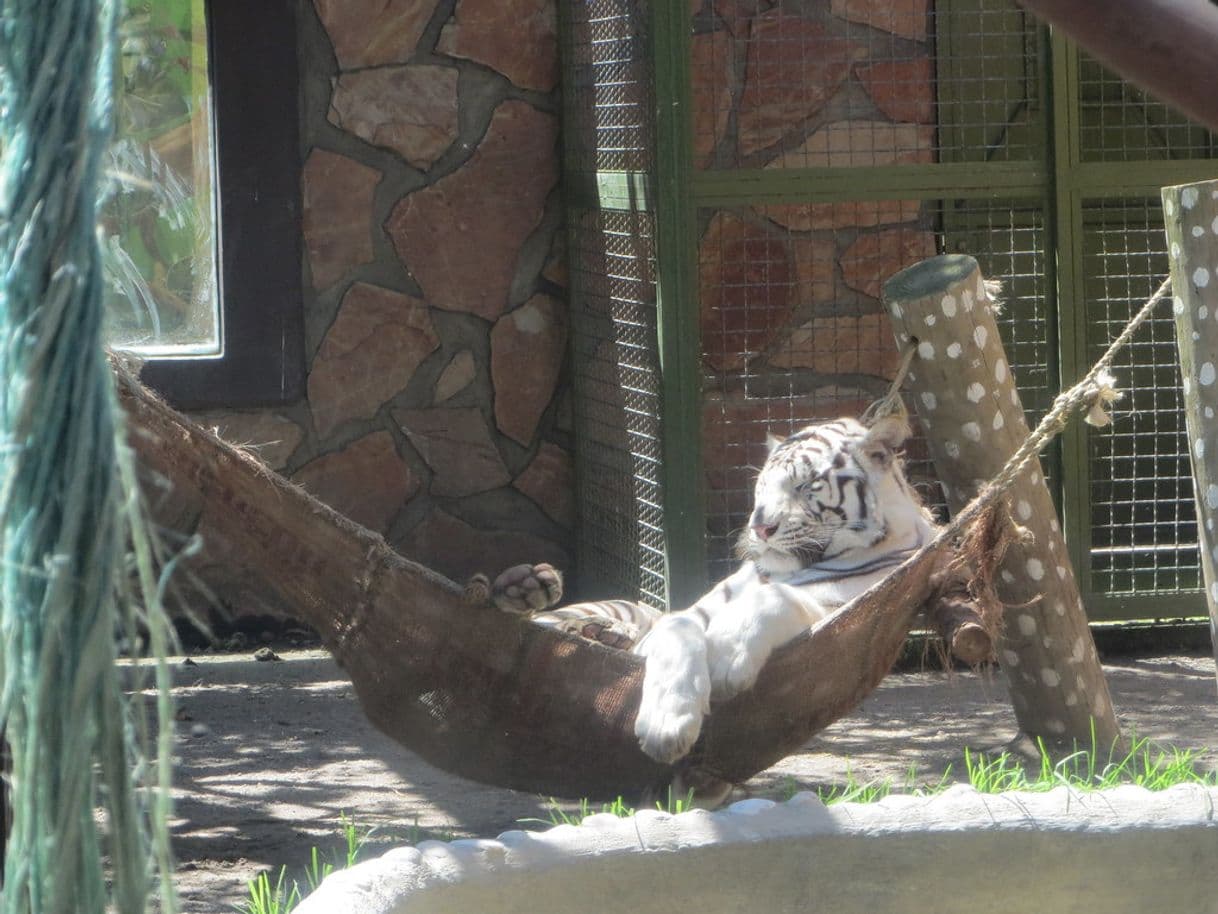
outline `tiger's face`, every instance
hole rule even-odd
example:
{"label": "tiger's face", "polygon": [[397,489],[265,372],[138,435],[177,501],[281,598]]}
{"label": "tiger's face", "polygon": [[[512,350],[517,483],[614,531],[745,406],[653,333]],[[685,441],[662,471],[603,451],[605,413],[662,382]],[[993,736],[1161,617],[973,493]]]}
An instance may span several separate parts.
{"label": "tiger's face", "polygon": [[744,557],[753,559],[761,570],[778,576],[830,559],[849,558],[851,554],[876,545],[888,537],[894,509],[922,513],[921,505],[903,477],[898,450],[910,432],[903,419],[885,418],[868,428],[853,419],[841,419],[806,427],[784,439],[770,439],[771,452],[760,473],[755,487],[753,511],[738,548]]}

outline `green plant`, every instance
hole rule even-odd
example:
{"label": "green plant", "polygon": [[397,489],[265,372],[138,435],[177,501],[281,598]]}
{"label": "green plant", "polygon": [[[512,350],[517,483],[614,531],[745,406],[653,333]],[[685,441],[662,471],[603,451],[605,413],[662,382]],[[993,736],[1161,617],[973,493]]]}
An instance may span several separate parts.
{"label": "green plant", "polygon": [[[1218,772],[1199,770],[1200,754],[1194,751],[1156,745],[1146,738],[1131,737],[1129,748],[1102,750],[1097,746],[1093,730],[1090,744],[1057,759],[1042,740],[1038,742],[1038,760],[1029,765],[1009,752],[992,755],[964,750],[966,781],[979,792],[993,794],[1014,791],[1044,792],[1063,785],[1079,791],[1095,791],[1122,785],[1140,786],[1150,790],[1162,790],[1180,783],[1195,783],[1218,787]],[[900,788],[890,779],[861,782],[848,767],[845,784],[819,789],[817,794],[826,805],[843,802],[867,803],[877,801],[895,792],[919,796],[930,796],[945,790],[953,781],[950,765],[935,783],[918,784],[916,769],[911,766]],[[798,784],[788,777],[779,792],[786,800],[799,791]]]}
{"label": "green plant", "polygon": [[[343,843],[333,852],[327,853],[314,846],[310,849],[310,858],[304,869],[304,877],[308,892],[314,891],[326,877],[337,869],[350,867],[357,863],[370,837],[375,832],[374,828],[363,829],[341,812],[339,834]],[[288,882],[287,867],[282,866],[273,884],[269,871],[260,874],[248,883],[249,898],[237,907],[238,914],[289,914],[300,902],[304,894],[298,881],[294,879]]]}
{"label": "green plant", "polygon": [[287,914],[301,901],[301,894],[298,885],[294,880],[289,888],[286,884],[286,867],[281,867],[276,881],[272,887],[269,872],[262,873],[248,883],[249,891],[249,899],[237,909],[242,914]]}
{"label": "green plant", "polygon": [[847,765],[845,785],[835,785],[828,789],[819,788],[816,795],[827,805],[844,802],[863,803],[876,802],[891,794],[893,787],[891,780],[887,779],[864,782],[857,780],[852,769]]}
{"label": "green plant", "polygon": [[1126,784],[1140,786],[1150,790],[1160,790],[1182,783],[1197,783],[1218,787],[1218,772],[1198,770],[1200,755],[1194,751],[1158,746],[1145,738],[1132,737],[1128,749],[1120,751],[1114,746],[1104,753],[1096,746],[1093,732],[1090,746],[1079,749],[1055,761],[1051,752],[1042,741],[1038,741],[1039,762],[1032,777],[1020,761],[1007,752],[992,757],[965,751],[965,762],[969,783],[983,793],[995,793],[1013,790],[1046,791],[1062,785],[1081,791],[1095,791]]}
{"label": "green plant", "polygon": [[[586,798],[581,798],[575,811],[569,811],[562,806],[556,798],[549,798],[546,805],[547,818],[528,817],[517,820],[521,824],[541,825],[547,827],[565,824],[578,825],[590,815],[607,813],[623,819],[632,815],[636,812],[620,795],[611,802],[602,804],[600,809],[594,809],[591,802]],[[692,788],[683,795],[674,795],[671,784],[668,788],[665,800],[656,800],[655,809],[675,814],[684,812],[694,808]]]}

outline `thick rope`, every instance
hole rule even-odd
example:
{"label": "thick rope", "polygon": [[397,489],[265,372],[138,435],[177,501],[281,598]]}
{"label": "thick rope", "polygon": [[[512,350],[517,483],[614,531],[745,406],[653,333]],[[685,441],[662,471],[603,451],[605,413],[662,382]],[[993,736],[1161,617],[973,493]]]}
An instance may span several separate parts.
{"label": "thick rope", "polygon": [[[146,541],[135,536],[143,611],[115,597],[127,587],[126,538],[142,524],[134,510],[130,456],[119,442],[112,380],[102,347],[102,275],[96,233],[100,162],[110,137],[117,0],[0,0],[0,512],[0,719],[11,754],[9,781],[12,824],[6,849],[0,907],[6,914],[136,914],[146,909],[150,837],[167,885],[168,848],[162,799],[151,817],[137,784],[155,785],[168,766],[133,777],[143,708],[132,714],[124,699],[115,654],[116,633],[140,615],[157,643],[165,640]],[[163,740],[173,731],[166,698],[161,700]],[[171,892],[166,892],[161,911],[175,910]],[[104,824],[94,819],[98,806],[106,812]]]}
{"label": "thick rope", "polygon": [[[1000,472],[929,542],[920,549],[892,574],[897,575],[904,573],[926,555],[954,541],[1004,494],[1031,462],[1066,426],[1073,413],[1085,406],[1091,407],[1097,399],[1105,397],[1110,384],[1108,377],[1114,358],[1151,314],[1160,302],[1170,294],[1172,281],[1168,277],[1132,318],[1080,381],[1056,397],[1052,407],[1011,456]],[[871,412],[885,403],[893,396],[891,392],[875,404],[864,415],[883,415]],[[898,380],[902,380],[909,367],[909,353],[907,349],[902,364],[904,371],[898,374]],[[861,602],[867,599],[870,590],[856,599]]]}

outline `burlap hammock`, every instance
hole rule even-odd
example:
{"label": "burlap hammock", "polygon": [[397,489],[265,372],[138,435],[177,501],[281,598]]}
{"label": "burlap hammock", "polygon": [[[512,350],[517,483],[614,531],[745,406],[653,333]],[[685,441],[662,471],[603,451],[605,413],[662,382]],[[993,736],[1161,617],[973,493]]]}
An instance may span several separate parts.
{"label": "burlap hammock", "polygon": [[809,738],[857,706],[886,677],[923,608],[945,635],[980,632],[986,649],[1001,611],[990,580],[1012,528],[1000,496],[1078,409],[1095,402],[1112,357],[1170,288],[1166,282],[1083,379],[1063,394],[998,475],[941,533],[882,582],[773,654],[753,688],[713,708],[694,750],[673,769],[643,755],[633,734],[643,666],[636,656],[467,602],[463,587],[396,553],[381,536],[360,527],[264,467],[258,460],[172,410],[119,369],[119,386],[154,517],[169,530],[201,534],[207,546],[189,561],[192,579],[233,605],[252,599],[311,624],[350,676],[366,715],[379,729],[436,766],[473,780],[556,796],[600,798],[658,793],[680,771],[687,783],[742,782],[804,745]]}
{"label": "burlap hammock", "polygon": [[[440,768],[477,781],[558,796],[601,798],[659,791],[676,771],[643,755],[633,734],[643,663],[634,655],[466,602],[463,587],[396,553],[381,536],[360,527],[261,465],[257,459],[177,413],[120,370],[120,390],[154,518],[171,531],[200,534],[207,546],[189,561],[185,577],[230,603],[256,600],[310,624],[351,678],[365,713],[380,730]],[[740,783],[801,747],[809,738],[858,705],[892,669],[914,621],[933,592],[956,611],[964,601],[956,574],[953,595],[945,592],[943,571],[952,543],[925,549],[874,589],[775,653],[753,689],[715,707],[693,752],[678,765],[691,776]]]}

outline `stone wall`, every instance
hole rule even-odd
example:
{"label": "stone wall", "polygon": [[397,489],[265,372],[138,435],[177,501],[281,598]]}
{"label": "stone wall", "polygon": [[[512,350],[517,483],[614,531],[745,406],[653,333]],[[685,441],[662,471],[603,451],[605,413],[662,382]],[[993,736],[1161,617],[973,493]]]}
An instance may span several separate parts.
{"label": "stone wall", "polygon": [[[742,527],[756,470],[766,458],[766,431],[782,434],[818,418],[857,414],[885,390],[899,359],[879,297],[883,280],[936,251],[931,212],[917,200],[857,200],[840,202],[775,204],[700,212],[699,279],[703,363],[708,380],[703,413],[703,444],[715,575],[728,566],[732,532]],[[766,0],[706,0],[693,3],[692,71],[696,168],[723,170],[900,166],[937,161],[930,11],[926,0],[809,0],[777,3]]]}
{"label": "stone wall", "polygon": [[567,332],[557,149],[558,117],[555,11],[552,0],[301,0],[298,8],[307,387],[307,399],[276,409],[204,412],[200,417],[232,440],[256,446],[267,462],[340,511],[386,536],[400,551],[458,580],[477,570],[496,571],[518,561],[546,559],[565,566],[573,523],[569,407],[563,372]]}

